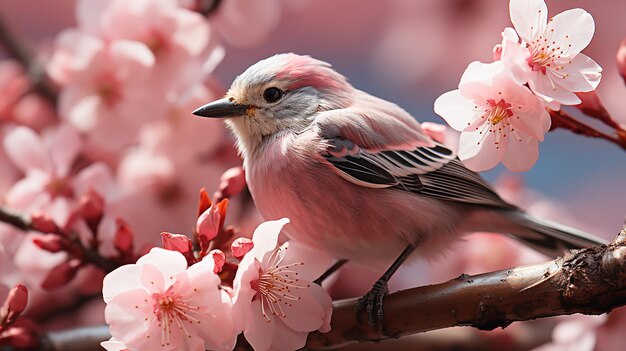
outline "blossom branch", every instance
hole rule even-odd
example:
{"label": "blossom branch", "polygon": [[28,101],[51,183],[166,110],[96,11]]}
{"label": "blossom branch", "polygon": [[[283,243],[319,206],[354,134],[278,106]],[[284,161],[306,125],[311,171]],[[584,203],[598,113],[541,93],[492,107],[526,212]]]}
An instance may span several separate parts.
{"label": "blossom branch", "polygon": [[[357,342],[377,341],[456,326],[471,326],[483,330],[491,330],[499,327],[503,328],[514,322],[546,317],[579,313],[595,315],[607,312],[626,304],[626,230],[625,228],[611,244],[576,251],[551,261],[473,276],[464,275],[444,283],[410,289],[390,294],[385,301],[385,323],[383,331],[376,331],[357,319],[355,312],[356,299],[348,299],[334,302],[334,311],[331,324],[333,330],[324,334],[316,332],[310,334],[306,345],[306,349],[333,349]],[[85,345],[95,345],[109,338],[108,329],[104,326],[77,329],[48,334],[48,351],[83,349]],[[246,350],[246,345],[238,343],[237,350]]]}
{"label": "blossom branch", "polygon": [[355,312],[356,298],[335,302],[330,332],[323,334],[317,332],[310,334],[306,347],[312,349],[331,349],[355,342],[376,341],[455,326],[471,326],[483,330],[490,330],[500,327],[505,327],[514,322],[546,317],[579,313],[597,315],[626,304],[626,228],[611,244],[572,252],[561,258],[542,263],[473,276],[464,275],[444,283],[410,289],[393,293],[386,298],[384,308],[385,322],[383,331],[376,331],[357,319]]}
{"label": "blossom branch", "polygon": [[[27,231],[32,230],[41,232],[45,234],[47,233],[43,228],[39,228],[32,222],[31,218],[4,208],[0,207],[0,222],[6,223],[11,225],[14,227],[23,231]],[[77,239],[71,241],[77,250],[79,250],[81,257],[86,261],[100,268],[106,272],[109,272],[120,266],[112,261],[101,256],[96,252],[85,246]]]}
{"label": "blossom branch", "polygon": [[[613,136],[600,131],[577,120],[563,110],[556,111],[550,110],[550,115],[552,122],[551,130],[559,128],[567,129],[576,134],[592,137],[604,139],[621,147],[621,148],[626,150],[626,132],[620,129],[616,130],[618,136]],[[619,134],[621,130],[622,134]]]}
{"label": "blossom branch", "polygon": [[24,67],[26,74],[34,89],[36,91],[49,101],[54,107],[57,102],[57,93],[50,85],[45,72],[43,68],[36,63],[27,47],[21,43],[15,35],[11,31],[6,24],[4,20],[0,17],[0,45],[5,49],[8,54],[16,60]]}

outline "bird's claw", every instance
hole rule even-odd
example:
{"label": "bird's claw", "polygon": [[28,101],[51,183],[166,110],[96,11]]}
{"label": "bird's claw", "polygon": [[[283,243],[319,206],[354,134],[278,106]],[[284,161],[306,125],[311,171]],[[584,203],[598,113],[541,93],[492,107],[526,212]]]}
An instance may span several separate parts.
{"label": "bird's claw", "polygon": [[383,331],[383,303],[384,297],[388,295],[388,291],[387,282],[381,279],[374,284],[371,290],[358,300],[356,305],[357,315],[358,317],[362,311],[367,311],[368,323],[370,327]]}

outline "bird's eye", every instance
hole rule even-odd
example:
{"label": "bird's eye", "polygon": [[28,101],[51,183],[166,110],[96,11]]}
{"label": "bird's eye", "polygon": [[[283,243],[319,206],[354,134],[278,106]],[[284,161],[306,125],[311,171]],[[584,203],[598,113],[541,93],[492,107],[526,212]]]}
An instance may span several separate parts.
{"label": "bird's eye", "polygon": [[266,102],[271,103],[277,102],[278,100],[282,98],[283,94],[283,91],[275,87],[271,87],[266,89],[263,93],[263,97]]}

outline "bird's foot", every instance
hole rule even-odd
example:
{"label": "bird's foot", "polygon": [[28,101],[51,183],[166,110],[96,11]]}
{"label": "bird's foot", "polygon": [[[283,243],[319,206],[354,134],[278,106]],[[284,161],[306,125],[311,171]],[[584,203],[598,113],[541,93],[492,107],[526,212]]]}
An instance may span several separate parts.
{"label": "bird's foot", "polygon": [[388,295],[388,290],[387,281],[381,278],[373,286],[371,290],[358,300],[356,305],[357,319],[360,320],[359,316],[362,311],[367,311],[368,323],[371,327],[383,331],[383,303],[384,297]]}

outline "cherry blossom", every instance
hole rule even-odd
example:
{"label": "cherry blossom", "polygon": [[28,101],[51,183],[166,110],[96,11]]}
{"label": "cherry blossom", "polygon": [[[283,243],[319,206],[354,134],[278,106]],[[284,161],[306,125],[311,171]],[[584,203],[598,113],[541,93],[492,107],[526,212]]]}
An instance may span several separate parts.
{"label": "cherry blossom", "polygon": [[435,112],[444,118],[452,128],[462,132],[459,143],[459,156],[466,166],[475,171],[483,171],[491,168],[501,161],[508,168],[515,171],[526,171],[538,160],[538,142],[542,141],[550,126],[550,118],[542,102],[525,87],[514,82],[506,72],[501,60],[490,64],[475,62],[471,63],[464,73],[459,84],[459,89],[445,93],[436,100],[434,106]]}
{"label": "cherry blossom", "polygon": [[153,96],[181,90],[190,87],[189,80],[202,78],[201,70],[202,64],[211,53],[208,49],[210,42],[210,29],[208,21],[200,14],[181,7],[174,1],[137,0],[133,1],[117,0],[104,2],[89,0],[83,0],[78,3],[77,18],[80,28],[88,33],[102,38],[106,41],[126,40],[141,43],[152,52],[155,60],[154,68],[150,76],[150,91]]}
{"label": "cherry blossom", "polygon": [[157,120],[165,114],[164,102],[155,98],[146,87],[151,68],[154,64],[154,56],[144,44],[128,40],[118,40],[108,43],[97,37],[88,35],[76,30],[66,30],[58,37],[54,53],[48,67],[49,74],[62,88],[59,104],[60,115],[81,131],[88,132],[91,141],[103,149],[114,150],[133,142],[140,127],[148,121]]}
{"label": "cherry blossom", "polygon": [[236,340],[236,333],[229,318],[231,306],[228,296],[218,288],[220,281],[219,277],[213,273],[213,259],[206,259],[187,268],[187,261],[181,253],[159,248],[154,248],[134,264],[125,265],[108,274],[104,279],[103,296],[106,303],[105,318],[110,327],[111,336],[131,349],[146,350],[229,350],[233,348]]}
{"label": "cherry blossom", "polygon": [[547,101],[554,108],[559,104],[574,105],[581,101],[573,92],[587,92],[596,89],[600,81],[602,69],[594,60],[580,53],[590,42],[595,30],[594,20],[589,13],[581,9],[571,9],[556,15],[548,20],[547,8],[544,0],[510,0],[510,16],[515,29],[507,28],[503,33],[503,38],[501,59],[517,83],[522,84],[527,83],[533,92]]}
{"label": "cherry blossom", "polygon": [[17,209],[29,211],[40,210],[51,216],[58,225],[65,226],[77,198],[91,189],[114,196],[111,187],[112,177],[109,168],[100,163],[95,163],[77,172],[72,169],[74,163],[81,150],[82,142],[77,132],[67,125],[62,125],[41,137],[29,128],[23,127],[18,127],[12,130],[4,139],[4,149],[17,168],[24,173],[25,177],[18,181],[7,193],[5,199],[7,205]]}
{"label": "cherry blossom", "polygon": [[272,349],[287,350],[296,350],[304,346],[308,333],[315,330],[326,331],[330,330],[330,319],[332,311],[331,300],[327,293],[318,285],[313,283],[332,263],[331,258],[294,242],[287,242],[281,246],[277,246],[280,230],[290,221],[284,218],[280,220],[264,222],[255,231],[252,238],[254,246],[242,259],[234,280],[234,303],[233,310],[236,326],[242,330],[246,338],[256,351]]}

